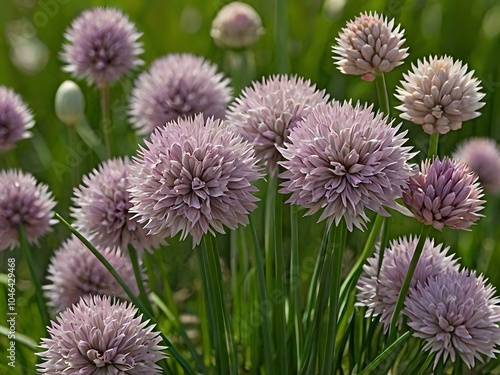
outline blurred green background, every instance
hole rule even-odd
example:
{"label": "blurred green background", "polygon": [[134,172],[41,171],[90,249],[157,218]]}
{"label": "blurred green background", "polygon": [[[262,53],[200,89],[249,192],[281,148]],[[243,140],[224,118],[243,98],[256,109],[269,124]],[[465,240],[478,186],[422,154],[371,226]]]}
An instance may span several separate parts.
{"label": "blurred green background", "polygon": [[[61,71],[62,63],[58,57],[64,40],[64,31],[83,10],[93,6],[108,5],[122,9],[143,33],[145,69],[156,58],[171,52],[188,52],[201,55],[218,64],[223,71],[224,52],[213,43],[209,34],[212,18],[226,2],[205,0],[118,0],[114,1],[62,0],[2,0],[0,7],[0,85],[10,86],[23,97],[35,115],[34,137],[20,142],[8,155],[17,167],[34,174],[38,180],[49,184],[58,203],[57,211],[68,218],[72,189],[83,174],[89,173],[98,163],[102,148],[93,149],[79,139],[74,149],[69,148],[69,130],[55,117],[53,101],[58,86],[71,76]],[[382,12],[404,27],[410,55],[403,65],[386,75],[392,109],[399,104],[392,94],[402,76],[416,60],[433,55],[449,55],[468,64],[482,82],[486,103],[479,118],[465,123],[463,129],[441,137],[439,154],[451,154],[463,139],[474,136],[488,136],[500,141],[500,3],[496,0],[459,1],[453,0],[427,1],[423,0],[411,1],[393,0],[351,1],[289,0],[287,17],[289,33],[287,44],[290,72],[310,79],[336,99],[378,103],[374,83],[363,82],[359,77],[342,75],[333,65],[331,49],[337,35],[346,22],[364,10]],[[462,263],[484,272],[498,288],[500,284],[500,271],[495,267],[500,261],[500,203],[498,197],[487,195],[486,216],[469,232],[459,232],[446,229],[435,235],[462,258]],[[114,156],[133,155],[140,140],[133,132],[127,116],[128,97],[137,71],[112,86],[111,99],[115,129],[113,134]],[[274,0],[248,1],[261,15],[266,32],[253,49],[256,63],[256,79],[277,72],[274,42],[275,24]],[[51,254],[69,233],[56,224],[53,234],[45,237],[36,255],[42,278]],[[98,92],[84,81],[77,81],[85,93],[87,124],[98,131],[100,116]],[[189,245],[180,245],[184,251],[160,252],[157,257],[173,270],[192,259]],[[419,127],[405,122],[402,129],[408,130],[409,143],[421,152],[416,161],[426,154],[428,138]],[[392,225],[392,237],[404,234],[418,233],[420,226],[415,220],[399,217]],[[185,288],[182,279],[191,279],[192,274],[169,273],[174,288]],[[3,273],[7,257],[20,256],[17,251],[0,253],[0,269]],[[20,305],[27,304],[32,295],[20,298]],[[322,229],[310,232],[310,236],[321,235]],[[0,156],[0,167],[5,168],[6,161]],[[391,114],[395,117],[399,113],[393,109]],[[77,175],[71,170],[77,165]],[[315,217],[305,223],[313,224]]]}

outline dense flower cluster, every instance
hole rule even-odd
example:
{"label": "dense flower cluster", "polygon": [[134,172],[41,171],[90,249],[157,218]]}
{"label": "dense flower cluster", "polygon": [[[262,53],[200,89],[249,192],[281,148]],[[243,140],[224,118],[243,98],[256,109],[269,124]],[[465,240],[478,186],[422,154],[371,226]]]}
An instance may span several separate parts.
{"label": "dense flower cluster", "polygon": [[328,225],[334,222],[337,226],[341,219],[345,219],[348,228],[351,232],[354,226],[363,229],[368,218],[364,209],[369,209],[383,215],[389,215],[383,206],[400,209],[394,201],[402,195],[402,188],[406,188],[409,177],[414,174],[412,167],[408,162],[413,155],[410,151],[411,147],[405,146],[405,133],[398,133],[399,126],[392,127],[382,115],[373,113],[372,107],[362,107],[358,104],[354,107],[349,103],[341,104],[335,101],[331,104],[321,104],[312,109],[308,116],[293,129],[281,152],[286,161],[280,163],[286,170],[279,176],[284,180],[280,192],[291,195],[287,202],[308,208],[307,214],[312,214],[321,209],[323,210],[319,220],[328,219]]}
{"label": "dense flower cluster", "polygon": [[33,115],[20,96],[11,89],[4,86],[0,86],[0,153],[6,151],[15,145],[19,140],[31,137],[31,133],[29,131],[34,125]]}
{"label": "dense flower cluster", "polygon": [[257,167],[252,148],[238,136],[232,132],[218,120],[209,119],[205,121],[200,114],[194,118],[180,119],[157,129],[141,150],[131,166],[131,201],[134,205],[130,211],[136,214],[139,223],[152,233],[165,237],[172,237],[180,232],[183,240],[190,233],[193,238],[193,246],[197,245],[204,234],[217,232],[224,233],[224,226],[234,229],[240,224],[248,224],[248,214],[256,208],[257,198],[252,194],[258,190],[251,184],[261,177]]}
{"label": "dense flower cluster", "polygon": [[145,374],[161,374],[161,368],[155,363],[166,356],[161,352],[166,348],[160,345],[161,339],[158,332],[153,331],[154,326],[147,326],[147,322],[143,322],[142,314],[137,316],[138,310],[129,303],[112,302],[111,298],[96,296],[86,300],[82,300],[71,308],[61,313],[48,329],[49,337],[42,339],[41,347],[44,351],[36,354],[42,358],[43,362],[37,366],[41,374],[126,374],[136,375]]}
{"label": "dense flower cluster", "polygon": [[137,42],[141,35],[137,30],[134,24],[118,9],[100,7],[84,11],[78,18],[76,18],[66,32],[65,36],[68,42],[63,47],[63,51],[61,55],[62,60],[68,64],[63,69],[77,77],[86,78],[98,86],[102,86],[116,81],[125,73],[143,63],[139,56],[142,52],[142,43]]}

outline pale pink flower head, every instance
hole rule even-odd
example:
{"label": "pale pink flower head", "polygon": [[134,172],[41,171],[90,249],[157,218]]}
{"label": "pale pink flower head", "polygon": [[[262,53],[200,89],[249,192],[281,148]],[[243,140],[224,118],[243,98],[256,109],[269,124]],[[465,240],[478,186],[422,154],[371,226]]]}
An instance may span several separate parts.
{"label": "pale pink flower head", "polygon": [[103,162],[100,166],[84,177],[81,185],[74,189],[73,203],[74,205],[71,209],[75,228],[89,236],[93,246],[119,248],[127,253],[129,244],[139,251],[151,251],[166,243],[162,237],[147,232],[130,211],[133,205],[129,198],[129,193],[127,189],[131,186],[130,179],[130,162],[128,158],[117,158]]}
{"label": "pale pink flower head", "polygon": [[420,172],[410,178],[408,186],[403,192],[403,201],[418,220],[427,225],[431,225],[436,229],[441,231],[444,226],[456,229],[467,229],[483,215],[477,213],[484,208],[482,204],[486,202],[481,199],[483,190],[478,181],[477,176],[470,169],[467,164],[445,157],[442,161],[437,157],[432,161],[428,159],[422,163]]}
{"label": "pale pink flower head", "polygon": [[402,64],[404,59],[408,56],[408,47],[402,48],[405,41],[403,28],[400,31],[400,24],[394,29],[394,19],[388,21],[387,17],[380,15],[376,12],[365,13],[361,14],[353,20],[349,21],[336,38],[337,45],[333,46],[333,57],[338,68],[343,74],[357,75],[361,75],[363,79],[370,81],[374,80],[377,73],[385,73],[390,71]]}
{"label": "pale pink flower head", "polygon": [[[366,316],[379,316],[380,321],[384,326],[384,332],[388,332],[395,307],[412,258],[419,241],[419,237],[400,237],[390,243],[389,247],[385,250],[381,266],[379,270],[380,253],[379,248],[363,267],[364,272],[359,279],[357,285],[358,292],[356,306],[367,307]],[[459,267],[452,255],[448,255],[449,247],[443,248],[442,244],[435,245],[433,239],[426,237],[423,249],[410,284],[409,295],[419,283],[426,283],[429,278],[444,273],[458,272]],[[399,326],[403,319],[399,318],[398,322]]]}
{"label": "pale pink flower head", "polygon": [[[77,237],[71,237],[56,251],[52,258],[49,266],[47,279],[50,283],[43,286],[44,294],[48,301],[48,305],[56,312],[62,311],[77,303],[80,299],[95,295],[106,295],[128,300],[128,296],[109,271],[86,247]],[[134,293],[135,295],[139,294],[132,264],[129,258],[118,249],[104,248],[106,249],[97,248],[118,273]]]}
{"label": "pale pink flower head", "polygon": [[219,45],[231,48],[243,48],[248,47],[257,42],[260,37],[264,32],[261,19],[259,15],[251,5],[241,2],[235,1],[227,4],[220,9],[213,21],[210,33],[215,42]]}
{"label": "pale pink flower head", "polygon": [[143,321],[143,317],[131,303],[121,302],[113,302],[111,298],[106,296],[95,296],[87,300],[82,299],[75,305],[60,314],[48,329],[49,338],[43,338],[40,346],[44,351],[36,354],[43,362],[37,365],[39,374],[129,374],[133,375],[156,374],[162,374],[162,369],[155,363],[166,357],[162,351],[167,348],[160,345],[161,339],[158,332],[147,321]]}
{"label": "pale pink flower head", "polygon": [[452,157],[469,165],[469,166],[478,176],[481,183],[485,190],[491,193],[500,193],[500,151],[495,140],[490,138],[473,138],[463,142],[458,148]]}
{"label": "pale pink flower head", "polygon": [[137,30],[134,24],[119,9],[98,7],[85,11],[73,21],[65,34],[68,43],[63,45],[62,59],[67,65],[62,69],[76,77],[84,78],[100,87],[116,81],[124,74],[143,63],[138,56],[143,52],[142,43],[138,41],[141,35]]}
{"label": "pale pink flower head", "polygon": [[314,84],[297,76],[278,75],[267,78],[263,78],[261,82],[256,81],[244,90],[231,106],[227,116],[227,123],[238,133],[253,146],[260,165],[266,165],[271,174],[276,174],[278,170],[278,162],[281,158],[280,148],[288,138],[290,132],[297,124],[301,120],[309,114],[312,108],[318,104],[327,102],[329,97],[324,90],[317,90]]}
{"label": "pale pink flower head", "polygon": [[413,71],[403,74],[404,79],[400,82],[403,87],[398,87],[396,97],[403,103],[395,108],[402,112],[400,117],[421,126],[426,133],[431,134],[436,133],[445,134],[452,130],[457,130],[461,128],[463,122],[476,118],[482,114],[478,111],[486,103],[479,101],[486,95],[480,92],[480,82],[477,78],[473,77],[474,71],[467,72],[467,64],[463,65],[460,60],[454,61],[450,56],[438,57],[432,57],[428,59],[418,60],[416,65],[412,64]]}
{"label": "pale pink flower head", "polygon": [[496,346],[500,343],[500,300],[494,296],[496,290],[481,275],[477,277],[475,271],[464,270],[454,273],[441,273],[429,279],[427,283],[419,283],[412,293],[406,300],[403,312],[409,317],[408,325],[415,330],[414,336],[427,340],[423,349],[435,354],[434,368],[441,357],[445,363],[449,357],[451,362],[455,362],[457,353],[469,369],[474,368],[476,359],[484,363],[484,357],[494,358],[499,351]]}
{"label": "pale pink flower head", "polygon": [[193,118],[179,119],[157,129],[135,157],[131,167],[131,188],[129,189],[133,206],[131,210],[146,230],[164,237],[172,237],[180,232],[183,240],[191,233],[193,239],[193,247],[198,244],[205,233],[224,233],[224,225],[233,230],[240,224],[248,224],[248,214],[256,208],[255,203],[258,199],[252,194],[258,189],[251,184],[262,177],[253,154],[252,148],[240,137],[231,131],[218,120],[205,119],[200,115]]}
{"label": "pale pink flower head", "polygon": [[407,161],[415,155],[410,152],[411,147],[405,146],[405,133],[398,133],[400,125],[393,127],[381,113],[375,114],[371,107],[362,107],[358,104],[354,107],[349,103],[340,104],[336,101],[330,104],[321,104],[312,109],[308,116],[291,130],[288,140],[280,150],[285,160],[279,163],[286,169],[280,176],[283,180],[281,193],[291,195],[287,202],[308,208],[307,215],[323,210],[319,220],[327,219],[330,226],[334,221],[337,226],[343,217],[350,232],[355,226],[363,231],[368,220],[365,210],[369,209],[385,216],[389,215],[383,206],[400,209],[395,200],[401,197],[402,189],[407,186],[408,180],[414,173],[412,167]]}
{"label": "pale pink flower head", "polygon": [[48,186],[42,183],[37,183],[36,179],[29,173],[25,173],[19,170],[5,170],[0,172],[0,250],[13,249],[19,246],[20,236],[20,225],[23,225],[28,243],[38,245],[38,240],[44,235],[52,230],[51,225],[55,224],[53,209],[56,205]]}
{"label": "pale pink flower head", "polygon": [[230,80],[217,70],[217,66],[200,56],[184,53],[186,54],[169,54],[154,61],[149,70],[141,74],[135,83],[130,102],[130,108],[131,122],[139,135],[149,135],[156,127],[163,126],[168,122],[185,117],[192,117],[201,113],[205,118],[214,117],[218,119],[225,119],[226,107],[232,98],[232,90],[229,85]]}
{"label": "pale pink flower head", "polygon": [[11,89],[4,86],[0,86],[0,153],[8,150],[14,146],[19,140],[31,137],[32,135],[29,131],[35,124],[32,113],[20,96]]}

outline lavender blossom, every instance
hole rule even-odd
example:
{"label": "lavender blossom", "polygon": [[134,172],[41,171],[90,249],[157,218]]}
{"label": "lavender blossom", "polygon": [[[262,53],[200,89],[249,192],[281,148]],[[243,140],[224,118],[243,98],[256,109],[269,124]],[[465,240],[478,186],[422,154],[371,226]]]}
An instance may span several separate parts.
{"label": "lavender blossom", "polygon": [[[402,237],[391,242],[389,247],[385,250],[382,264],[379,271],[380,252],[378,248],[376,252],[363,267],[364,273],[359,279],[357,285],[358,292],[356,305],[367,307],[366,317],[375,316],[380,316],[380,321],[384,326],[384,332],[388,332],[395,307],[412,258],[419,241],[419,237]],[[431,277],[445,273],[456,273],[459,269],[457,262],[452,255],[447,255],[449,247],[443,248],[442,244],[435,245],[433,239],[426,237],[423,249],[410,284],[409,295],[419,283],[426,283]],[[401,317],[397,322],[401,324]]]}
{"label": "lavender blossom", "polygon": [[137,41],[141,35],[137,30],[134,24],[118,9],[98,7],[85,11],[77,18],[73,22],[64,35],[69,43],[64,45],[61,55],[62,60],[68,64],[62,69],[76,77],[84,78],[100,87],[116,81],[124,74],[143,63],[138,56],[143,52],[142,43]]}
{"label": "lavender blossom", "polygon": [[28,130],[33,127],[35,123],[33,117],[33,115],[20,96],[11,89],[4,86],[0,86],[0,153],[8,150],[14,146],[19,140],[31,137],[32,135]]}
{"label": "lavender blossom", "polygon": [[468,164],[470,168],[477,174],[481,183],[485,190],[491,193],[500,193],[500,151],[495,140],[487,138],[474,138],[465,141],[461,144],[453,156],[456,159]]}
{"label": "lavender blossom", "polygon": [[444,226],[456,229],[467,229],[482,216],[478,212],[484,208],[482,204],[486,202],[480,199],[483,195],[477,177],[466,164],[446,157],[441,161],[437,156],[433,161],[427,160],[422,163],[420,174],[410,178],[408,186],[403,192],[403,201],[418,220],[441,231]]}
{"label": "lavender blossom", "polygon": [[396,97],[404,103],[395,108],[402,112],[400,117],[422,126],[423,130],[429,134],[437,133],[445,134],[452,130],[460,129],[463,122],[481,116],[477,110],[483,107],[485,103],[480,101],[485,95],[480,92],[480,82],[477,78],[473,78],[474,71],[467,72],[467,65],[458,60],[454,62],[451,57],[445,56],[440,58],[431,56],[428,60],[418,61],[416,66],[412,64],[413,71],[403,75],[405,80],[401,82],[402,87],[398,87]]}
{"label": "lavender blossom", "polygon": [[[104,266],[86,247],[77,237],[71,237],[56,251],[49,266],[47,279],[51,283],[43,286],[48,303],[55,313],[65,310],[78,302],[82,298],[87,298],[94,295],[106,295],[128,300],[128,296],[112,275]],[[107,249],[99,249],[103,255],[118,273],[134,293],[135,295],[139,295],[133,268],[130,259],[121,253],[119,249],[105,248]]]}
{"label": "lavender blossom", "polygon": [[179,118],[188,117],[201,113],[207,118],[212,117],[224,119],[227,105],[232,98],[232,90],[229,85],[230,81],[221,73],[217,73],[217,66],[199,56],[188,54],[170,54],[154,61],[148,71],[141,74],[135,83],[130,103],[130,109],[131,121],[138,134],[147,135],[154,131],[156,127],[163,126],[168,122]]}
{"label": "lavender blossom", "polygon": [[337,225],[343,217],[351,232],[354,226],[363,230],[368,219],[365,212],[366,208],[385,216],[389,215],[383,206],[401,209],[394,201],[402,195],[402,189],[407,186],[408,178],[414,174],[408,160],[415,155],[410,152],[411,148],[404,146],[406,132],[398,133],[400,126],[392,127],[381,114],[374,114],[371,107],[361,107],[358,103],[355,108],[349,103],[334,102],[333,104],[321,104],[315,107],[304,120],[291,130],[289,140],[280,151],[286,160],[280,164],[287,170],[279,176],[284,180],[280,192],[285,194],[292,193],[287,203],[297,204],[309,209],[305,215],[313,214],[321,209],[323,210],[319,220],[327,219],[330,226],[333,221]]}
{"label": "lavender blossom", "polygon": [[138,252],[143,250],[150,251],[166,243],[162,237],[152,234],[148,234],[148,230],[143,229],[137,220],[130,211],[133,205],[130,201],[128,189],[131,185],[129,176],[130,172],[130,163],[128,158],[122,159],[118,158],[106,161],[88,175],[83,177],[83,183],[74,191],[72,215],[75,219],[74,226],[81,232],[89,235],[93,245],[104,248],[109,247],[117,247],[127,252],[128,245],[132,245]]}
{"label": "lavender blossom", "polygon": [[0,172],[0,250],[13,249],[19,246],[20,236],[20,224],[24,227],[28,243],[38,245],[39,238],[51,231],[51,226],[56,222],[53,218],[54,212],[52,211],[56,204],[47,185],[41,183],[37,183],[36,179],[30,174],[22,172],[18,170],[5,170]]}
{"label": "lavender blossom", "polygon": [[71,374],[128,374],[132,375],[161,374],[161,368],[155,363],[166,356],[161,352],[166,348],[160,345],[161,339],[158,332],[153,330],[155,326],[147,326],[147,321],[143,321],[142,313],[136,317],[138,310],[131,304],[123,302],[114,302],[108,297],[95,296],[88,300],[83,300],[60,314],[48,329],[49,338],[43,338],[40,347],[46,351],[35,354],[42,358],[43,363],[37,365],[39,373],[52,375],[64,373]]}
{"label": "lavender blossom", "polygon": [[469,368],[475,367],[475,359],[484,362],[483,355],[492,359],[500,351],[496,348],[500,341],[500,300],[494,296],[496,290],[481,276],[476,276],[475,271],[464,270],[458,273],[445,273],[439,274],[429,279],[427,283],[419,283],[411,295],[406,300],[403,312],[409,317],[408,325],[415,330],[414,336],[427,340],[424,349],[436,354],[434,364],[435,368],[440,358],[445,361],[449,358],[454,363],[457,353]]}
{"label": "lavender blossom", "polygon": [[345,74],[361,75],[363,79],[370,81],[374,80],[377,73],[385,73],[390,71],[402,64],[404,59],[408,56],[408,48],[401,48],[405,41],[404,36],[404,30],[400,28],[400,24],[394,29],[394,19],[388,21],[387,17],[380,15],[376,12],[372,14],[366,12],[347,23],[347,27],[343,28],[336,39],[337,45],[333,47],[334,59],[340,71]]}
{"label": "lavender blossom", "polygon": [[181,119],[168,123],[165,127],[157,128],[151,137],[141,149],[131,165],[131,201],[134,206],[130,211],[137,214],[138,221],[151,233],[172,237],[181,231],[181,239],[185,239],[189,233],[193,236],[193,247],[199,243],[203,234],[219,232],[224,233],[224,226],[234,229],[240,224],[248,224],[248,214],[257,207],[254,202],[259,200],[251,194],[258,190],[251,183],[261,178],[251,147],[238,136],[222,125],[219,120],[208,119],[204,121],[203,116],[199,115],[192,119]]}
{"label": "lavender blossom", "polygon": [[278,172],[278,161],[281,160],[280,148],[287,140],[290,132],[297,124],[301,120],[308,115],[314,106],[321,103],[326,103],[329,97],[324,90],[320,91],[308,80],[295,76],[279,75],[264,79],[260,82],[253,82],[252,86],[246,88],[230,107],[227,117],[227,121],[230,126],[254,147],[259,164],[267,166],[270,173],[274,175]]}

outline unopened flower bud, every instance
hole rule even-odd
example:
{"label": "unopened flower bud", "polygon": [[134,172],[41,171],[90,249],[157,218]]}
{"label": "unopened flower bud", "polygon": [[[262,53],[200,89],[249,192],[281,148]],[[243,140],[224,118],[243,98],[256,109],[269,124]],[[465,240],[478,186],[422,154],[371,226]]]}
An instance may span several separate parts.
{"label": "unopened flower bud", "polygon": [[65,124],[69,126],[75,125],[83,116],[85,107],[85,102],[83,94],[79,86],[74,81],[67,80],[61,84],[56,93],[55,100],[55,111],[58,118]]}
{"label": "unopened flower bud", "polygon": [[211,31],[211,36],[218,45],[233,48],[245,48],[257,42],[257,41],[264,32],[261,19],[258,13],[249,4],[236,1],[228,4],[222,8],[213,20]]}

